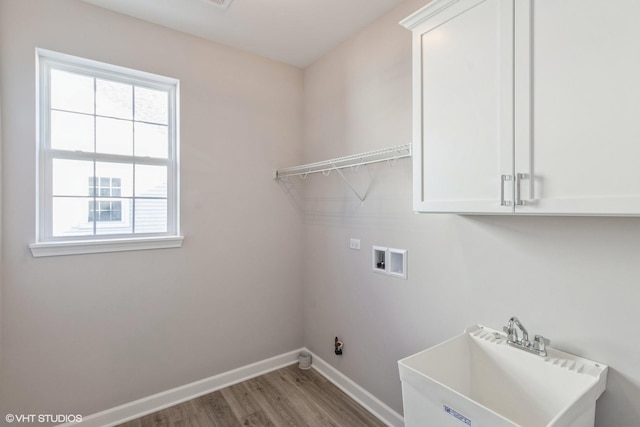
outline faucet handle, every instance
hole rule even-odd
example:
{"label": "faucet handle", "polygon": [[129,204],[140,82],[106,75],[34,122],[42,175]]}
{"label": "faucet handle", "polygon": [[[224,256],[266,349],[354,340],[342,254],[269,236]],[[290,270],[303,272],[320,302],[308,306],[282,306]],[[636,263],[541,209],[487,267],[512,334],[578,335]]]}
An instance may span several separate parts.
{"label": "faucet handle", "polygon": [[535,350],[542,352],[546,352],[546,347],[550,342],[549,340],[540,335],[535,335],[534,340],[533,346]]}

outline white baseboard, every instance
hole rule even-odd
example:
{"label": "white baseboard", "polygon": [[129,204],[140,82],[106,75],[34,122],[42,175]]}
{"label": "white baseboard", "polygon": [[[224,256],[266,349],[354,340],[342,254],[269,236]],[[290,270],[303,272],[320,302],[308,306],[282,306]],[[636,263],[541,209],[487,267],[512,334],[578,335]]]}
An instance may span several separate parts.
{"label": "white baseboard", "polygon": [[[111,427],[135,419],[241,382],[298,362],[298,354],[302,351],[309,352],[312,356],[312,367],[379,419],[388,425],[394,427],[404,427],[403,417],[389,407],[370,393],[323,360],[305,348],[302,348],[198,381],[178,387],[91,415],[82,418],[82,427]],[[77,427],[78,423],[65,423],[57,427]]]}
{"label": "white baseboard", "polygon": [[159,393],[116,407],[84,417],[81,424],[71,423],[62,424],[57,427],[77,427],[81,425],[85,427],[111,427],[158,411],[195,398],[281,368],[298,362],[298,354],[303,350],[299,349],[229,371],[198,381],[178,387]]}
{"label": "white baseboard", "polygon": [[403,417],[373,395],[332,366],[307,349],[303,349],[312,355],[312,368],[317,371],[358,403],[387,425],[394,427],[404,427],[404,421]]}

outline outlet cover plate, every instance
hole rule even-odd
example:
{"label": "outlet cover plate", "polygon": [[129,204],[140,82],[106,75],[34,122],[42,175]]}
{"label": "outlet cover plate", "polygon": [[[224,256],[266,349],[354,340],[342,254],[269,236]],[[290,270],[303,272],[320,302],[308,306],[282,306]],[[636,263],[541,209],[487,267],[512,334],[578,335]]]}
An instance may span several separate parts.
{"label": "outlet cover plate", "polygon": [[350,240],[350,249],[359,250],[360,250],[360,239],[356,239],[352,238]]}

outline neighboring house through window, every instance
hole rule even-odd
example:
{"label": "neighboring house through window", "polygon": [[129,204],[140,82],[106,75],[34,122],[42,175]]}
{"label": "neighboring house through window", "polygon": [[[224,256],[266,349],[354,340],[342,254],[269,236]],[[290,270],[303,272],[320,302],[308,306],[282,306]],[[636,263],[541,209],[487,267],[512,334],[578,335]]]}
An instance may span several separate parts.
{"label": "neighboring house through window", "polygon": [[37,242],[30,246],[35,256],[55,254],[50,251],[63,247],[62,253],[82,253],[85,249],[80,242],[88,242],[92,252],[180,246],[182,238],[179,234],[177,110],[178,80],[38,49],[38,118],[40,129],[38,149],[38,219]]}
{"label": "neighboring house through window", "polygon": [[[118,200],[103,201],[91,200],[89,203],[89,215],[88,222],[99,221],[118,222],[122,221],[122,202]],[[96,196],[105,197],[121,197],[121,178],[97,177],[89,177],[89,185],[88,189],[90,197]]]}

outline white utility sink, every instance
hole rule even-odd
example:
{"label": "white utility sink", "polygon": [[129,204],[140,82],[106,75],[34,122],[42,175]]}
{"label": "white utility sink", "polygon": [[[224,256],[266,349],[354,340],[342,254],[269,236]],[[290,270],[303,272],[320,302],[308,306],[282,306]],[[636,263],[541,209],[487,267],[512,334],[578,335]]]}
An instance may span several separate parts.
{"label": "white utility sink", "polygon": [[405,427],[429,426],[438,427],[511,427],[515,426],[530,427],[552,426],[557,427],[593,427],[596,401],[606,388],[607,366],[547,347],[548,356],[542,357],[508,345],[505,334],[483,326],[476,325],[466,329],[464,333],[443,343],[399,361],[399,368],[402,385]]}

